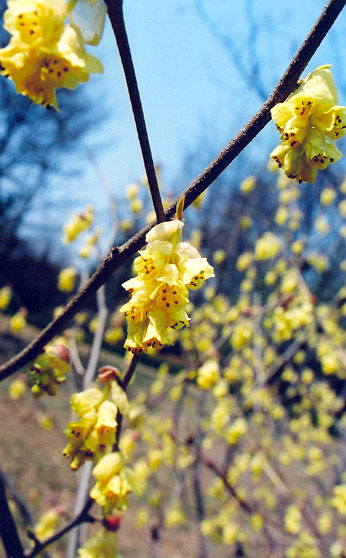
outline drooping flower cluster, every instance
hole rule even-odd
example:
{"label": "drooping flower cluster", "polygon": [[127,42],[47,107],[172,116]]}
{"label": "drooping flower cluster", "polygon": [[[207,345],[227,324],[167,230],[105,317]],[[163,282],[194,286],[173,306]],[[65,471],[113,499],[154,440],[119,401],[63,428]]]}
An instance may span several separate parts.
{"label": "drooping flower cluster", "polygon": [[[103,456],[107,450],[111,449],[115,441],[115,436],[117,424],[116,420],[118,408],[122,414],[126,414],[128,406],[126,395],[116,381],[114,380],[107,382],[104,390],[94,387],[72,395],[70,401],[71,408],[78,416],[78,420],[70,422],[65,432],[69,442],[63,451],[63,454],[70,459],[70,467],[75,470],[84,464],[85,460],[88,460]],[[109,394],[111,395],[111,400],[107,399]]]}
{"label": "drooping flower cluster", "polygon": [[82,232],[90,228],[93,222],[94,216],[93,207],[90,205],[86,207],[84,212],[73,215],[71,219],[65,224],[63,228],[64,234],[63,241],[65,244],[69,244],[73,242]]}
{"label": "drooping flower cluster", "polygon": [[309,74],[296,91],[283,103],[279,103],[272,108],[271,114],[280,133],[281,141],[271,154],[272,159],[282,168],[287,176],[298,181],[311,183],[315,181],[319,169],[324,169],[341,158],[342,154],[335,145],[335,140],[339,139],[346,134],[346,107],[338,106],[338,96],[333,77],[329,66],[321,66]]}
{"label": "drooping flower cluster", "polygon": [[45,393],[51,396],[56,395],[58,386],[66,381],[66,373],[71,370],[69,352],[65,344],[64,340],[58,341],[50,344],[46,346],[42,354],[38,356],[36,360],[32,363],[28,372],[27,379],[28,385],[31,389],[32,395],[37,398],[41,397]]}
{"label": "drooping flower cluster", "polygon": [[133,489],[133,474],[130,468],[125,465],[124,457],[120,452],[116,451],[103,456],[94,468],[92,473],[96,480],[96,482],[90,493],[90,497],[94,499],[98,505],[102,506],[104,516],[107,517],[115,511],[121,511],[126,509],[128,505],[127,496]]}
{"label": "drooping flower cluster", "polygon": [[126,317],[128,324],[128,335],[124,346],[134,354],[144,351],[149,347],[158,347],[170,342],[169,335],[169,329],[178,329],[189,324],[189,318],[186,312],[186,306],[189,302],[188,293],[189,289],[196,289],[200,287],[204,280],[214,276],[214,271],[205,258],[201,258],[199,252],[188,243],[181,241],[183,222],[177,219],[172,221],[158,224],[146,235],[147,245],[135,260],[134,268],[138,275],[122,285],[130,294],[131,300],[122,306],[120,310]]}
{"label": "drooping flower cluster", "polygon": [[113,558],[118,555],[117,552],[117,539],[115,533],[106,529],[103,527],[97,531],[95,535],[88,539],[82,547],[78,549],[78,558]]}
{"label": "drooping flower cluster", "polygon": [[78,83],[88,81],[90,73],[103,72],[103,67],[99,60],[85,51],[83,37],[78,27],[65,23],[68,13],[68,3],[64,0],[8,0],[8,8],[4,14],[4,27],[11,35],[10,43],[4,48],[0,49],[1,74],[14,80],[17,92],[30,97],[35,103],[58,108],[55,90],[62,87],[71,89],[76,87]]}

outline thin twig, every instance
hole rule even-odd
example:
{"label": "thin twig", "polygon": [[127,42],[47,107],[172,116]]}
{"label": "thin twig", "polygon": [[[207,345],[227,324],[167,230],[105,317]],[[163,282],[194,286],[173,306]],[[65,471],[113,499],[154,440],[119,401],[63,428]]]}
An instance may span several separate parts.
{"label": "thin twig", "polygon": [[[93,504],[93,500],[89,498],[82,509],[79,514],[62,528],[53,535],[42,541],[36,541],[33,549],[29,552],[24,555],[24,558],[33,558],[39,554],[46,547],[50,545],[58,540],[64,535],[72,529],[77,526],[85,522],[92,523],[96,522],[95,518],[89,515],[89,511]],[[19,558],[20,555],[16,556],[12,558]]]}
{"label": "thin twig", "polygon": [[[185,198],[185,208],[192,204],[195,199],[214,182],[225,169],[266,125],[270,119],[270,109],[276,104],[286,99],[289,93],[295,89],[299,77],[327,33],[344,7],[346,0],[331,0],[312,29],[268,100],[259,111],[218,156],[169,207],[165,213],[167,219],[172,218],[175,214],[177,203],[183,194]],[[72,299],[63,312],[42,331],[40,335],[22,351],[0,367],[0,381],[11,375],[34,359],[42,350],[45,345],[58,333],[63,330],[74,316],[115,271],[132,256],[144,246],[146,233],[156,224],[152,223],[140,231],[119,248],[115,246],[112,251],[82,290]]]}
{"label": "thin twig", "polygon": [[[140,355],[138,354],[134,354],[128,367],[121,381],[121,385],[125,393],[129,384],[135,372],[136,367],[139,361]],[[119,447],[119,442],[122,426],[122,422],[123,416],[119,409],[118,409],[116,418],[117,424],[116,434],[115,438],[114,447],[114,451],[118,451]]]}
{"label": "thin twig", "polygon": [[106,0],[109,18],[111,23],[116,40],[126,81],[133,114],[136,126],[138,138],[141,150],[149,187],[157,219],[158,222],[162,222],[166,219],[161,197],[158,184],[146,126],[138,85],[124,21],[123,4],[123,0]]}

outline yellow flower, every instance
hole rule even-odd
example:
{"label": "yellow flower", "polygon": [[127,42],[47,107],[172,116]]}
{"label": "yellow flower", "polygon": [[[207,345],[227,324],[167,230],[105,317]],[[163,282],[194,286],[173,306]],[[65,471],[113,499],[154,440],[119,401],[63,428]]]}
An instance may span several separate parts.
{"label": "yellow flower", "polygon": [[255,248],[255,253],[256,259],[261,260],[266,260],[275,258],[278,254],[281,248],[281,244],[279,238],[274,235],[274,234],[270,232],[266,232],[256,241]]}
{"label": "yellow flower", "polygon": [[178,505],[168,511],[165,518],[165,526],[168,527],[173,527],[177,525],[182,524],[186,521],[186,517],[181,508],[179,505]]}
{"label": "yellow flower", "polygon": [[5,27],[12,35],[10,42],[7,46],[0,50],[0,60],[2,67],[2,73],[5,77],[9,77],[14,81],[17,92],[30,97],[35,103],[58,108],[55,92],[57,88],[75,88],[78,83],[88,81],[90,73],[103,71],[102,65],[98,59],[86,53],[82,39],[74,27],[64,24],[66,13],[66,3],[61,0],[44,2],[40,0],[33,0],[29,2],[22,0],[10,0],[8,9],[5,13]]}
{"label": "yellow flower", "polygon": [[71,220],[63,226],[64,234],[63,242],[66,244],[73,242],[78,236],[82,232],[90,227],[93,221],[94,216],[93,213],[93,206],[87,206],[84,213],[75,214]]}
{"label": "yellow flower", "polygon": [[75,281],[77,274],[76,269],[72,266],[69,267],[64,269],[60,271],[58,278],[58,289],[64,292],[70,292],[74,289]]}
{"label": "yellow flower", "polygon": [[5,286],[0,289],[0,310],[6,310],[11,300],[12,295],[12,291],[10,286]]}
{"label": "yellow flower", "polygon": [[198,289],[204,280],[214,276],[214,271],[205,258],[201,258],[196,248],[185,242],[181,241],[183,223],[178,220],[157,224],[146,236],[147,246],[139,252],[139,256],[135,259],[134,266],[137,276],[124,283],[123,287],[130,292],[131,300],[122,306],[120,310],[126,317],[128,324],[128,335],[124,346],[134,353],[143,351],[150,347],[160,346],[170,342],[169,329],[178,329],[189,324],[189,318],[186,312],[186,307],[189,301],[188,294],[189,289]]}
{"label": "yellow flower", "polygon": [[16,333],[20,331],[26,326],[27,322],[26,323],[27,310],[23,308],[11,317],[10,322],[10,330],[14,333]]}
{"label": "yellow flower", "polygon": [[72,26],[76,27],[83,37],[83,42],[94,46],[98,45],[102,36],[107,8],[103,0],[70,0],[69,5],[69,22]]}
{"label": "yellow flower", "polygon": [[[86,460],[100,457],[103,464],[96,471],[102,475],[109,465],[108,461],[102,461],[103,455],[113,447],[117,425],[117,415],[118,409],[123,415],[128,413],[128,401],[125,393],[116,381],[112,380],[106,383],[103,391],[97,387],[93,387],[71,396],[70,403],[72,410],[78,415],[78,419],[69,423],[65,433],[68,439],[68,443],[62,453],[70,459],[70,467],[76,471]],[[116,454],[116,459],[120,460],[120,454]],[[114,458],[111,469],[114,470]],[[110,394],[112,400],[107,399]]]}
{"label": "yellow flower", "polygon": [[339,513],[340,514],[345,516],[346,514],[346,484],[342,484],[335,486],[333,490],[334,496],[331,502],[333,507],[335,507]]}
{"label": "yellow flower", "polygon": [[9,387],[9,392],[10,396],[13,400],[17,400],[21,398],[24,395],[25,391],[25,384],[23,380],[18,378],[11,383]]}
{"label": "yellow flower", "polygon": [[198,386],[203,389],[208,389],[214,385],[219,380],[220,376],[220,371],[218,362],[214,359],[209,359],[198,369],[197,382]]}
{"label": "yellow flower", "polygon": [[43,540],[53,535],[58,528],[61,522],[61,513],[59,509],[53,508],[43,514],[39,520],[34,527],[34,532],[38,540]]}
{"label": "yellow flower", "polygon": [[45,347],[43,353],[39,355],[31,365],[28,374],[28,384],[31,389],[32,395],[39,397],[46,393],[52,396],[56,394],[59,384],[66,382],[66,374],[70,369],[70,362],[68,349],[65,344],[65,340],[61,340],[50,344]]}
{"label": "yellow flower", "polygon": [[102,457],[93,470],[93,475],[96,479],[96,483],[90,493],[90,497],[94,499],[98,504],[104,508],[104,512],[106,516],[112,513],[113,511],[126,509],[127,505],[127,494],[133,490],[133,475],[129,468],[124,466],[124,460],[122,456],[119,452],[113,452]]}
{"label": "yellow flower", "polygon": [[313,182],[316,178],[318,169],[325,169],[330,163],[334,163],[342,157],[341,153],[335,146],[334,141],[346,134],[346,108],[338,105],[338,97],[333,78],[328,66],[323,66],[310,73],[297,90],[283,103],[279,103],[271,109],[271,114],[279,131],[282,141],[271,154],[272,158],[289,178],[293,178],[300,182]]}
{"label": "yellow flower", "polygon": [[287,507],[284,520],[285,524],[285,529],[288,533],[293,534],[297,534],[299,531],[301,527],[301,513],[299,509],[295,506],[291,505]]}
{"label": "yellow flower", "polygon": [[328,187],[321,191],[320,200],[321,204],[327,206],[331,204],[334,200],[336,197],[336,192],[333,188],[329,187]]}
{"label": "yellow flower", "polygon": [[255,186],[256,181],[254,176],[249,176],[243,180],[240,185],[240,187],[241,191],[245,194],[250,194],[253,190]]}
{"label": "yellow flower", "polygon": [[88,539],[82,547],[78,549],[78,558],[114,558],[118,555],[117,550],[117,538],[115,533],[102,527],[101,529],[97,531],[95,535]]}
{"label": "yellow flower", "polygon": [[67,5],[65,0],[8,0],[7,5],[8,9],[4,12],[4,28],[14,37],[29,45],[33,45],[39,43],[53,43],[57,41],[62,33],[67,12]]}

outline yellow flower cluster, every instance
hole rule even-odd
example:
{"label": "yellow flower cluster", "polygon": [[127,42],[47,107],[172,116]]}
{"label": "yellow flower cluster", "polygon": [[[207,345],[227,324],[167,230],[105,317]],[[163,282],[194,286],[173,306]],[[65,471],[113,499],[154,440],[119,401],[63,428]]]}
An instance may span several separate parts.
{"label": "yellow flower cluster", "polygon": [[207,359],[203,364],[198,370],[197,378],[197,382],[198,386],[202,389],[208,389],[214,385],[218,381],[220,377],[220,371],[218,362],[214,359]]}
{"label": "yellow flower cluster", "polygon": [[[70,466],[74,471],[84,464],[85,460],[97,458],[104,455],[104,453],[112,447],[115,441],[115,436],[117,424],[116,418],[118,410],[123,414],[127,414],[128,404],[125,392],[122,390],[115,380],[107,382],[104,390],[94,387],[72,395],[70,401],[71,408],[78,416],[78,420],[70,422],[65,432],[69,442],[63,451],[63,454],[70,459]],[[108,395],[111,395],[111,400],[108,400]]]}
{"label": "yellow flower cluster", "polygon": [[27,315],[27,311],[25,308],[21,308],[11,317],[9,325],[11,332],[16,333],[20,332],[27,325],[27,321],[26,319]]}
{"label": "yellow flower cluster", "polygon": [[1,74],[14,80],[17,92],[30,97],[34,102],[48,107],[52,106],[58,108],[55,92],[56,88],[75,88],[79,82],[87,82],[90,73],[104,71],[101,62],[96,58],[85,51],[82,35],[77,27],[65,23],[68,12],[68,6],[65,0],[8,0],[8,8],[4,14],[4,27],[11,35],[10,43],[4,48],[0,49]]}
{"label": "yellow flower cluster", "polygon": [[52,536],[58,528],[61,522],[62,516],[60,508],[51,508],[42,515],[39,520],[35,525],[33,529],[35,536],[41,541],[47,538]]}
{"label": "yellow flower cluster", "polygon": [[68,292],[66,293],[73,291],[75,284],[77,273],[76,269],[72,266],[70,266],[66,268],[62,270],[61,270],[58,276],[58,289],[63,292]]}
{"label": "yellow flower cluster", "polygon": [[7,286],[5,286],[0,289],[0,309],[1,311],[6,310],[6,309],[10,303],[12,295],[12,291],[11,287]]}
{"label": "yellow flower cluster", "polygon": [[63,341],[50,344],[46,346],[43,353],[34,361],[29,370],[27,381],[32,393],[34,397],[40,397],[45,393],[52,396],[57,394],[58,386],[66,381],[66,373],[71,369],[70,365],[69,352]]}
{"label": "yellow flower cluster", "polygon": [[14,400],[18,400],[24,395],[25,391],[25,384],[24,382],[21,378],[17,378],[10,384],[8,389],[10,397]]}
{"label": "yellow flower cluster", "polygon": [[120,452],[112,452],[102,457],[93,470],[93,475],[96,479],[96,482],[90,493],[90,497],[94,499],[102,508],[105,516],[112,514],[116,510],[124,510],[128,507],[127,494],[133,491],[133,474],[130,468],[125,466],[124,459]]}
{"label": "yellow flower cluster", "polygon": [[266,232],[256,241],[255,248],[255,255],[257,260],[267,260],[272,259],[276,257],[280,251],[281,247],[281,243],[279,238],[270,232]]}
{"label": "yellow flower cluster", "polygon": [[118,555],[117,550],[117,539],[115,533],[106,529],[103,527],[97,531],[95,535],[88,539],[82,547],[78,549],[78,558],[114,558]]}
{"label": "yellow flower cluster", "polygon": [[189,318],[186,311],[186,307],[189,301],[188,294],[189,289],[196,289],[200,287],[204,280],[214,276],[214,271],[205,258],[201,258],[198,250],[188,243],[181,241],[183,223],[178,219],[158,224],[146,235],[147,244],[146,248],[140,251],[140,255],[135,259],[134,268],[138,275],[122,285],[130,294],[131,300],[122,306],[120,310],[126,317],[128,324],[128,335],[124,347],[133,353],[140,353],[150,347],[160,347],[165,343],[169,343],[170,339],[168,333],[169,329],[178,329],[189,324]]}
{"label": "yellow flower cluster", "polygon": [[307,76],[296,91],[283,103],[279,103],[272,108],[271,114],[280,133],[281,141],[271,154],[272,159],[282,168],[287,176],[298,181],[311,183],[315,181],[319,169],[324,169],[341,158],[343,154],[335,147],[335,140],[339,139],[346,134],[346,107],[338,106],[338,96],[333,77],[329,66],[321,66]]}
{"label": "yellow flower cluster", "polygon": [[64,236],[63,241],[65,244],[69,244],[75,240],[79,235],[82,232],[86,230],[90,227],[93,222],[94,216],[93,211],[93,207],[89,205],[85,209],[84,213],[79,213],[73,216],[71,220],[63,226]]}
{"label": "yellow flower cluster", "polygon": [[333,491],[334,495],[332,499],[332,504],[337,510],[341,515],[346,516],[346,484],[342,484],[335,486]]}

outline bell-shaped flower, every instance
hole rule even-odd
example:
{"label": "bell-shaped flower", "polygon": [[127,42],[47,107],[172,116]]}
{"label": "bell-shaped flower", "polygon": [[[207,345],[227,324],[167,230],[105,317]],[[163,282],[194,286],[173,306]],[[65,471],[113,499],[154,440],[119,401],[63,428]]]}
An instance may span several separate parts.
{"label": "bell-shaped flower", "polygon": [[158,347],[170,342],[169,329],[178,329],[189,323],[189,318],[185,309],[189,301],[188,290],[199,288],[204,280],[214,276],[214,271],[205,258],[201,258],[199,252],[189,244],[181,241],[183,222],[177,219],[172,221],[158,224],[147,234],[146,239],[148,243],[144,250],[140,250],[140,255],[135,259],[134,268],[138,275],[123,284],[124,288],[129,291],[131,300],[122,306],[120,310],[126,317],[128,324],[128,335],[124,346],[134,353],[140,352],[150,347]]}
{"label": "bell-shaped flower", "polygon": [[[78,415],[79,420],[71,421],[65,431],[68,440],[68,444],[63,451],[64,455],[69,458],[71,468],[75,470],[79,468],[87,459],[93,459],[102,456],[113,447],[117,426],[117,418],[118,407],[114,400],[110,401],[108,397],[116,381],[113,380],[104,385],[104,392],[97,388],[92,388],[72,395],[70,401],[71,408]],[[121,405],[124,406],[124,400]]]}
{"label": "bell-shaped flower", "polygon": [[19,39],[24,43],[35,46],[39,43],[47,45],[58,41],[62,33],[67,12],[67,5],[65,0],[8,0],[7,5],[7,9],[4,14],[4,27],[14,38]]}
{"label": "bell-shaped flower", "polygon": [[110,514],[115,510],[121,510],[127,508],[127,494],[133,490],[133,475],[129,468],[125,466],[124,459],[120,452],[113,452],[104,456],[97,464],[94,468],[92,475],[96,478],[96,482],[90,493],[90,497],[94,499],[98,504],[104,508],[104,513],[106,516]]}
{"label": "bell-shaped flower", "polygon": [[27,1],[21,0],[12,0],[4,16],[6,28],[12,33],[10,43],[0,50],[1,73],[14,81],[17,92],[30,97],[34,102],[48,107],[53,106],[58,108],[55,90],[62,87],[71,89],[76,87],[78,83],[88,81],[90,73],[103,72],[103,67],[99,60],[85,51],[82,38],[78,30],[68,24],[64,24],[66,13],[66,3],[61,0],[44,2],[40,0]]}
{"label": "bell-shaped flower", "polygon": [[283,103],[279,103],[271,109],[271,114],[281,136],[281,143],[271,153],[272,158],[289,178],[293,178],[300,182],[314,182],[318,169],[325,169],[330,163],[334,163],[342,157],[341,152],[334,146],[334,141],[346,134],[346,108],[338,105],[338,97],[332,74],[328,66],[323,66],[309,74],[296,91]]}
{"label": "bell-shaped flower", "polygon": [[69,22],[72,26],[76,27],[83,37],[83,42],[94,46],[98,45],[102,36],[107,8],[105,2],[102,0],[72,0],[69,4]]}

